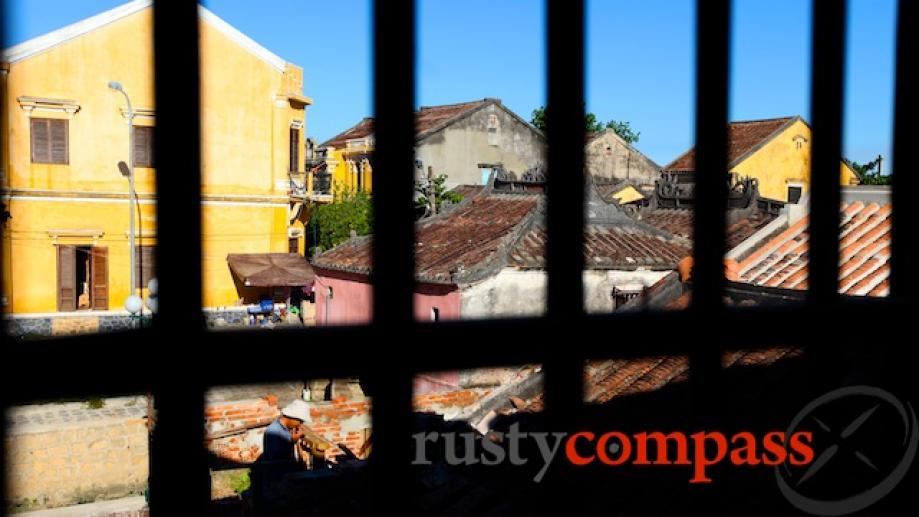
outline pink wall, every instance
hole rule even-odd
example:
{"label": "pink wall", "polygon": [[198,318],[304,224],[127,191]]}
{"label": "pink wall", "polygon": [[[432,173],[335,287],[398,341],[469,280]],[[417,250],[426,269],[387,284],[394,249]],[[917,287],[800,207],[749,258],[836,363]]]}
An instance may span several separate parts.
{"label": "pink wall", "polygon": [[413,295],[414,312],[416,321],[427,322],[432,320],[432,309],[436,307],[439,311],[439,320],[460,320],[460,305],[461,299],[459,290],[454,286],[446,286],[423,284],[418,284]]}
{"label": "pink wall", "polygon": [[[327,270],[316,268],[316,280],[314,286],[316,293],[316,325],[368,324],[372,318],[372,288],[367,277],[363,275]],[[460,318],[460,291],[454,286],[418,284],[413,297],[415,318],[419,321],[431,321],[433,308],[438,308],[440,320],[454,320]],[[329,288],[332,288],[333,298],[329,299]]]}
{"label": "pink wall", "polygon": [[[368,324],[372,318],[372,287],[367,281],[367,276],[338,272],[330,272],[317,269],[314,287],[316,294],[316,325],[323,325]],[[332,288],[332,298],[329,300],[329,288]]]}

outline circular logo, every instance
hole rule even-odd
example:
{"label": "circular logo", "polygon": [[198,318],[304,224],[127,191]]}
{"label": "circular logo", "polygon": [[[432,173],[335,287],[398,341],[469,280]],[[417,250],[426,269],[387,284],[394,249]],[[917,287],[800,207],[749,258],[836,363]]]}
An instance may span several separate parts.
{"label": "circular logo", "polygon": [[[776,467],[777,484],[784,497],[795,507],[810,514],[824,516],[839,516],[859,511],[873,504],[891,492],[907,473],[915,457],[919,440],[916,414],[909,403],[905,404],[884,389],[868,386],[851,386],[832,391],[816,399],[803,408],[790,423],[786,437],[803,428],[814,431],[814,460],[801,468],[793,468],[787,463]],[[833,487],[833,493],[820,493],[821,477],[823,486]]]}

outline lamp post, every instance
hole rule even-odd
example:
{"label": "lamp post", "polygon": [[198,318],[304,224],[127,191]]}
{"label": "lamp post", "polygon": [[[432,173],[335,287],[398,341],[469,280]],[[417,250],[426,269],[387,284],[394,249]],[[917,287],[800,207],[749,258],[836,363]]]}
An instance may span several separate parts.
{"label": "lamp post", "polygon": [[129,97],[120,82],[114,81],[110,81],[107,86],[113,90],[118,91],[124,95],[127,106],[127,118],[129,142],[128,165],[127,175],[129,183],[129,260],[130,268],[129,281],[131,297],[136,295],[136,262],[135,207],[134,160],[134,142],[133,127],[134,111]]}

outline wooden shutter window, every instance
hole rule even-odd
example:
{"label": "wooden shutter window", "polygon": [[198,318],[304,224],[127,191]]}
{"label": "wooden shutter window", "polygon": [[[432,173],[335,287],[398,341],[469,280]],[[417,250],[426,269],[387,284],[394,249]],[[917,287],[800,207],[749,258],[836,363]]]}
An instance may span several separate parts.
{"label": "wooden shutter window", "polygon": [[69,121],[61,119],[30,118],[31,158],[32,163],[69,164]]}
{"label": "wooden shutter window", "polygon": [[76,247],[71,245],[57,245],[57,303],[58,311],[74,311],[77,309],[76,280],[76,273],[75,269],[76,261]]}
{"label": "wooden shutter window", "polygon": [[138,167],[154,167],[154,157],[153,148],[154,128],[149,126],[133,126],[134,142],[134,165]]}
{"label": "wooden shutter window", "polygon": [[136,255],[135,266],[135,274],[136,288],[142,289],[146,287],[149,282],[155,275],[155,246],[138,246],[135,250]]}
{"label": "wooden shutter window", "polygon": [[108,310],[109,304],[107,254],[107,248],[93,246],[91,253],[91,288],[92,308],[96,310]]}
{"label": "wooden shutter window", "polygon": [[289,171],[299,171],[299,139],[300,129],[290,128],[290,160]]}

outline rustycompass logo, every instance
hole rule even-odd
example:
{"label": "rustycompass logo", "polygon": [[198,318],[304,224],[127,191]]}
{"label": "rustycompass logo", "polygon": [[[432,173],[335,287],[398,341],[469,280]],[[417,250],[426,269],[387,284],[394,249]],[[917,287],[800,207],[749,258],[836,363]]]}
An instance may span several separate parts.
{"label": "rustycompass logo", "polygon": [[851,386],[835,390],[816,399],[803,408],[792,421],[787,431],[790,436],[798,428],[808,428],[813,434],[814,461],[806,465],[794,465],[788,462],[776,467],[776,478],[779,489],[786,499],[799,510],[818,516],[836,516],[850,514],[869,507],[890,493],[906,475],[914,460],[919,442],[916,413],[908,402],[904,403],[885,390],[869,386]]}

